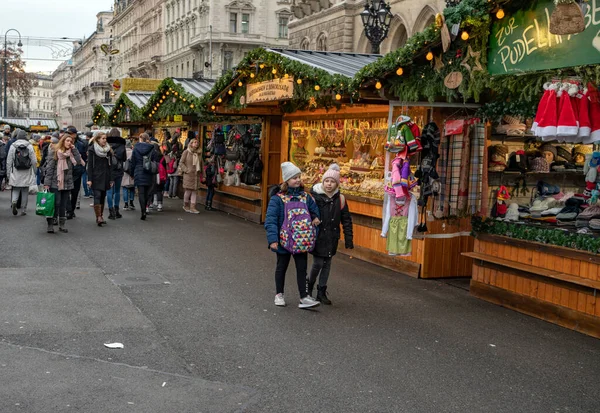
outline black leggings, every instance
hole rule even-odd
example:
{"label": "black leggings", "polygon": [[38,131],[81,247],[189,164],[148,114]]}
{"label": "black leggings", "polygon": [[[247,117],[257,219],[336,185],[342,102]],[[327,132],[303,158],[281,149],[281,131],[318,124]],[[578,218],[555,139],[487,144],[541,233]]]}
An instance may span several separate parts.
{"label": "black leggings", "polygon": [[146,211],[146,207],[148,206],[148,200],[150,193],[151,188],[150,184],[145,186],[137,186],[138,190],[139,200],[142,215],[145,215]]}
{"label": "black leggings", "polygon": [[49,191],[55,194],[55,208],[54,217],[60,217],[64,218],[66,215],[67,206],[70,196],[70,190],[63,190],[59,191],[59,190],[55,188],[51,188]]}
{"label": "black leggings", "polygon": [[307,296],[307,290],[306,286],[307,276],[307,253],[295,254],[281,254],[277,253],[277,261],[275,274],[276,290],[276,294],[284,293],[285,276],[292,256],[293,256],[295,262],[298,288],[301,299]]}
{"label": "black leggings", "polygon": [[76,208],[78,198],[82,182],[82,178],[80,177],[74,180],[74,187],[70,192],[70,202],[68,206],[68,211],[70,212],[74,212]]}
{"label": "black leggings", "polygon": [[93,189],[93,196],[94,202],[93,200],[94,205],[104,205],[106,198],[106,190],[101,190]]}

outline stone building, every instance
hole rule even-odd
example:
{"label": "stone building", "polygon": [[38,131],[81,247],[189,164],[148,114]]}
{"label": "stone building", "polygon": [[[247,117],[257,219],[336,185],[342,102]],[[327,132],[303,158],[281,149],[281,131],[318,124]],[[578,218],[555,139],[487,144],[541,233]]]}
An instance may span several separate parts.
{"label": "stone building", "polygon": [[114,6],[114,15],[109,24],[111,38],[109,45],[113,54],[109,54],[109,79],[114,80],[126,77],[143,78],[162,78],[161,60],[164,53],[164,21],[163,14],[164,0],[116,0]]}
{"label": "stone building", "polygon": [[52,73],[53,99],[56,116],[56,121],[60,128],[63,128],[73,123],[72,111],[73,109],[73,104],[69,98],[69,95],[73,95],[73,69],[72,60],[68,60],[60,64],[58,68]]}
{"label": "stone building", "polygon": [[53,87],[52,77],[47,74],[41,73],[35,73],[36,82],[34,87],[30,90],[29,97],[17,96],[9,97],[8,102],[8,116],[42,119],[47,119],[54,118]]}
{"label": "stone building", "polygon": [[73,94],[68,96],[73,105],[72,112],[73,125],[83,130],[86,124],[90,123],[94,105],[98,103],[110,101],[111,84],[108,80],[108,66],[110,53],[105,53],[106,46],[110,41],[110,35],[107,25],[113,16],[112,11],[104,11],[97,14],[97,25],[96,30],[91,36],[75,46],[72,57],[73,87]]}
{"label": "stone building", "polygon": [[251,50],[259,46],[270,47],[288,47],[287,25],[291,17],[289,6],[292,0],[165,0],[165,55],[163,63],[165,77],[193,77],[218,78],[225,71],[233,67]]}
{"label": "stone building", "polygon": [[[365,0],[295,0],[291,8],[294,18],[289,25],[290,48],[309,50],[372,53],[371,45],[365,36],[360,14],[364,10]],[[435,20],[435,15],[441,12],[445,6],[445,0],[390,0],[391,11],[394,16],[391,22],[388,37],[381,45],[380,52],[385,54],[402,46],[411,35],[421,31]]]}

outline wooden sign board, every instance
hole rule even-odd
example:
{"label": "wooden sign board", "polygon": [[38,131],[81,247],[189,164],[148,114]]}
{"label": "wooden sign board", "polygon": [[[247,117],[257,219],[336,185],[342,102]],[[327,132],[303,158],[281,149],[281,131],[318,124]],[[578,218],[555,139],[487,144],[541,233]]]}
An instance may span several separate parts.
{"label": "wooden sign board", "polygon": [[249,104],[263,102],[277,101],[290,99],[293,97],[294,81],[292,77],[286,79],[284,78],[250,84],[247,85],[246,90],[246,95],[245,104]]}

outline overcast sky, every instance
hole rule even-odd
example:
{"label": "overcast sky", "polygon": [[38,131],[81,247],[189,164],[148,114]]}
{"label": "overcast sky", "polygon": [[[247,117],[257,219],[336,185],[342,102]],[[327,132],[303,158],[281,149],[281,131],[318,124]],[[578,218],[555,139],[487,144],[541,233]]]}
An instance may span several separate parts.
{"label": "overcast sky", "polygon": [[[96,14],[100,11],[110,11],[114,1],[110,0],[0,0],[0,29],[2,48],[6,31],[10,29],[15,29],[19,31],[23,39],[23,56],[26,63],[26,70],[33,72],[41,71],[52,72],[70,52],[72,47],[70,41],[59,40],[62,38],[78,38],[89,37],[96,29]],[[13,41],[12,36],[18,35],[12,30],[8,35],[8,40]],[[35,60],[33,59],[57,59],[55,60]]]}

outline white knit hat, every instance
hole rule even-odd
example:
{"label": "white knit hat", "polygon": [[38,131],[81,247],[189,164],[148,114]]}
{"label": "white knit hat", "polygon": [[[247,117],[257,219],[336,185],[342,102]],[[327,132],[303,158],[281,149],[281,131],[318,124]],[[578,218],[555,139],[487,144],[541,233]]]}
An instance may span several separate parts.
{"label": "white knit hat", "polygon": [[291,162],[284,162],[281,164],[282,174],[282,178],[284,182],[286,182],[290,179],[300,174],[301,174],[301,170],[295,165]]}

